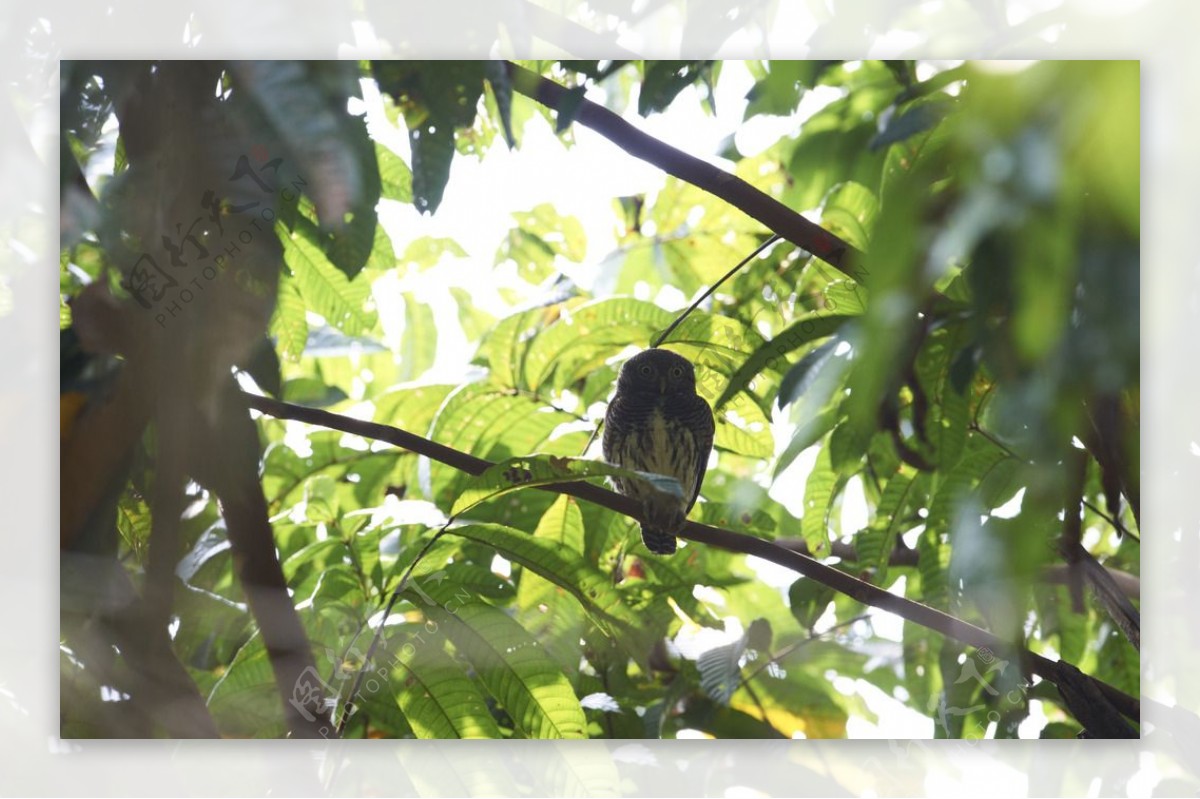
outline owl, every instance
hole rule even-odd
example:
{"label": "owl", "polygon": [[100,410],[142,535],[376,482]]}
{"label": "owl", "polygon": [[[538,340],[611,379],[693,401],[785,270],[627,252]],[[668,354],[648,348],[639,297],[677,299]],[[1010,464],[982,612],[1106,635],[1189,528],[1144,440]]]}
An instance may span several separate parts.
{"label": "owl", "polygon": [[673,554],[676,549],[675,533],[681,528],[699,493],[713,441],[715,427],[713,413],[707,402],[697,394],[694,368],[688,360],[677,354],[661,349],[650,349],[637,354],[624,364],[619,375],[616,392],[607,409],[602,443],[604,458],[613,465],[675,477],[683,489],[682,499],[660,491],[641,481],[615,478],[617,492],[641,502],[643,511],[642,537],[647,549],[657,554]]}

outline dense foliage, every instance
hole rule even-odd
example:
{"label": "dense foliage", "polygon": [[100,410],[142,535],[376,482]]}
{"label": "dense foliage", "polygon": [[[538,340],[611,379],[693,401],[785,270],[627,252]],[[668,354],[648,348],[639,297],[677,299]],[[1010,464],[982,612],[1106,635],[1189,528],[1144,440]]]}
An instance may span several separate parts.
{"label": "dense foliage", "polygon": [[[930,719],[937,737],[1071,736],[1096,729],[1052,683],[1022,674],[1019,647],[1069,662],[1123,692],[1137,696],[1139,207],[1138,67],[1131,63],[1039,63],[1015,71],[906,62],[753,62],[745,117],[794,118],[792,131],[758,153],[700,153],[850,245],[839,263],[780,240],[746,265],[671,332],[664,345],[696,363],[699,390],[717,409],[716,451],[692,518],[808,553],[859,578],[988,629],[1017,648],[978,651],[928,626],[882,624],[888,615],[798,574],[790,584],[756,558],[692,542],[668,559],[646,553],[632,519],[590,502],[532,487],[576,476],[601,484],[604,470],[571,460],[585,455],[622,362],[773,233],[752,214],[673,176],[651,194],[612,198],[618,250],[589,249],[583,225],[545,202],[518,214],[493,255],[379,224],[390,203],[433,213],[455,189],[454,163],[517,147],[534,126],[552,125],[569,147],[588,89],[600,86],[609,109],[644,117],[717,100],[728,63],[556,61],[522,66],[569,88],[552,109],[503,62],[62,64],[63,579],[62,690],[63,736],[190,734],[155,715],[154,669],[177,669],[161,691],[198,692],[220,735],[276,737],[293,731],[286,698],[316,691],[332,700],[347,737],[673,737],[687,729],[718,737],[843,737],[902,704]],[[267,395],[399,428],[502,466],[481,476],[363,437],[255,413],[256,448],[238,462],[220,433],[233,365]],[[261,491],[287,589],[310,648],[302,683],[286,686],[243,568],[231,507]],[[410,148],[399,154],[355,112],[376,99]],[[107,437],[83,424],[107,405],[142,423]],[[170,632],[143,660],[128,641],[139,628]],[[246,458],[259,469],[254,490],[230,477]],[[1026,725],[1033,702],[1049,722]]]}

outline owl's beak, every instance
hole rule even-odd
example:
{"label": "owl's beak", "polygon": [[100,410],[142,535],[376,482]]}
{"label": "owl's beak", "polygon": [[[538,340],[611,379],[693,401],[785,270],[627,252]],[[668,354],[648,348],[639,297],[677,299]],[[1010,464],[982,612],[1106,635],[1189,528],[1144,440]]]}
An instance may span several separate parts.
{"label": "owl's beak", "polygon": [[659,382],[660,394],[666,394],[667,381],[665,377],[660,377]]}

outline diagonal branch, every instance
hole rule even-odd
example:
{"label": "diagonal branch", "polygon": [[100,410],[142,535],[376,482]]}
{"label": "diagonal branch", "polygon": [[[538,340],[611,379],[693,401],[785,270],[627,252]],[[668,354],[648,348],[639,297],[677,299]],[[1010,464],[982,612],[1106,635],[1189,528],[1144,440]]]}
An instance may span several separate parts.
{"label": "diagonal branch", "polygon": [[[791,569],[863,604],[893,613],[909,621],[971,646],[1001,651],[1014,649],[1012,644],[981,628],[936,609],[894,594],[797,552],[786,549],[772,542],[690,520],[678,534],[681,538],[760,558]],[[261,396],[245,394],[249,407],[277,418],[290,419],[386,442],[474,475],[484,472],[492,463],[395,427],[351,418],[331,412],[284,402]],[[1060,686],[1064,680],[1082,678],[1124,715],[1135,721],[1140,721],[1139,700],[1095,678],[1080,674],[1068,664],[1022,649],[1019,653],[1023,670]],[[634,519],[641,518],[638,503],[619,494],[589,483],[571,482],[538,487],[543,490],[570,495],[605,507]]]}
{"label": "diagonal branch", "polygon": [[742,179],[641,131],[613,112],[587,99],[578,99],[578,95],[561,85],[513,63],[506,63],[513,90],[553,109],[567,108],[570,103],[578,103],[573,120],[597,132],[633,156],[656,166],[671,175],[698,187],[729,203],[779,235],[852,277],[862,254],[849,244]]}

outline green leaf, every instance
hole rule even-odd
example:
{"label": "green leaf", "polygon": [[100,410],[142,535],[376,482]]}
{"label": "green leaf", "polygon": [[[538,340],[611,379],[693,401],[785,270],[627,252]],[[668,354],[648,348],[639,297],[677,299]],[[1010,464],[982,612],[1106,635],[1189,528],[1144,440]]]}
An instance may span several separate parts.
{"label": "green leaf", "polygon": [[808,478],[805,489],[804,504],[804,512],[801,521],[801,534],[814,558],[822,558],[828,556],[831,546],[828,518],[837,480],[836,475],[832,468],[830,448],[827,444],[822,446],[813,469]]}
{"label": "green leaf", "polygon": [[873,191],[867,187],[852,181],[848,181],[834,185],[824,198],[821,215],[822,226],[863,252],[870,248],[871,234],[879,208],[879,202]]}
{"label": "green leaf", "polygon": [[[832,314],[819,312],[800,319],[771,340],[758,347],[741,364],[731,378],[728,385],[716,401],[715,407],[720,408],[739,392],[748,388],[754,379],[768,369],[778,369],[786,363],[785,356],[796,349],[809,343],[837,333],[845,323],[855,318],[855,315]],[[803,362],[806,372],[812,367],[813,361]],[[783,390],[781,385],[781,405],[785,404],[782,397]]]}
{"label": "green leaf", "polygon": [[324,381],[313,377],[292,378],[283,384],[281,397],[284,401],[314,407],[323,407],[334,405],[347,399],[347,394],[339,388],[327,385]]}
{"label": "green leaf", "polygon": [[561,495],[543,516],[534,534],[538,538],[554,541],[580,554],[584,552],[584,527],[582,515],[579,509],[577,500],[567,495]]}
{"label": "green leaf", "polygon": [[825,62],[792,60],[773,60],[765,62],[767,73],[755,83],[746,96],[748,103],[742,119],[747,120],[756,115],[788,116],[795,111],[805,90],[812,87]]}
{"label": "green leaf", "polygon": [[807,398],[808,392],[823,374],[823,368],[827,366],[835,356],[835,351],[842,339],[838,337],[812,348],[788,371],[781,382],[776,402],[780,408],[785,408],[802,398]]}
{"label": "green leaf", "polygon": [[927,529],[939,533],[947,532],[954,515],[976,486],[982,481],[1000,464],[1010,457],[1003,449],[976,435],[975,441],[963,458],[951,469],[945,472],[933,498],[926,523]]}
{"label": "green leaf", "polygon": [[298,363],[304,351],[308,336],[308,327],[305,311],[305,302],[299,291],[295,278],[285,274],[280,281],[275,309],[270,326],[270,330],[277,340],[279,349],[283,359],[291,363]]}
{"label": "green leaf", "polygon": [[803,211],[817,208],[833,186],[844,181],[852,181],[869,187],[879,185],[885,151],[871,152],[868,146],[875,133],[874,124],[866,121],[854,123],[842,121],[848,102],[844,100],[832,103],[804,124],[801,134],[792,151],[786,170],[795,181],[782,200],[790,207]]}
{"label": "green leaf", "polygon": [[774,538],[778,528],[775,518],[756,504],[730,503],[705,501],[697,504],[693,510],[696,520],[702,523],[746,533],[760,537]]}
{"label": "green leaf", "polygon": [[[452,393],[445,401],[435,417],[430,434],[433,440],[490,460],[497,461],[537,451],[553,455],[579,453],[589,435],[585,432],[570,433],[550,440],[550,436],[561,424],[575,420],[569,414],[549,409],[541,402],[489,383],[466,385]],[[431,498],[448,508],[472,477],[439,462],[430,466]]]}
{"label": "green leaf", "polygon": [[643,660],[653,641],[646,634],[644,619],[630,607],[617,589],[613,585],[612,578],[583,559],[582,555],[565,544],[495,524],[472,524],[451,528],[450,533],[481,543],[563,589],[577,600],[591,619],[638,660]]}
{"label": "green leaf", "polygon": [[392,672],[392,681],[397,703],[418,737],[429,739],[457,738],[462,739],[499,738],[503,736],[475,682],[464,672],[464,668],[444,652],[440,642],[421,639],[403,643],[396,652]]}
{"label": "green leaf", "polygon": [[505,62],[501,61],[488,61],[485,66],[485,75],[492,92],[506,142],[510,149],[517,146],[512,124],[512,88]]}
{"label": "green leaf", "polygon": [[410,169],[403,159],[383,144],[376,142],[376,156],[379,167],[381,182],[381,197],[405,203],[413,203],[413,176]]}
{"label": "green leaf", "polygon": [[[343,500],[351,499],[356,507],[372,506],[380,502],[386,485],[387,465],[394,464],[398,454],[392,450],[374,451],[347,448],[341,445],[343,434],[337,431],[318,431],[308,434],[311,455],[303,457],[280,441],[268,447],[264,454],[262,479],[264,492],[269,499],[269,506],[273,514],[293,507],[303,499],[303,489],[309,478],[322,474],[328,475],[338,483],[338,492],[344,492]],[[359,482],[349,483],[345,477],[354,474]],[[372,473],[376,479],[365,480],[363,475]],[[372,467],[385,466],[379,473]],[[282,423],[270,422],[275,425],[282,430]]]}
{"label": "green leaf", "polygon": [[825,678],[818,674],[809,674],[802,668],[787,668],[783,676],[777,678],[764,670],[752,682],[754,692],[760,701],[756,703],[748,694],[748,686],[743,686],[734,695],[731,705],[758,717],[760,703],[766,713],[766,721],[789,737],[796,732],[803,732],[809,739],[844,738],[846,734],[847,712],[841,703],[835,699],[836,693]]}
{"label": "green leaf", "polygon": [[397,388],[379,395],[374,399],[375,409],[373,421],[398,427],[423,435],[427,433],[434,418],[447,396],[457,386],[447,385],[426,385],[413,387]]}
{"label": "green leaf", "polygon": [[334,62],[268,61],[240,61],[232,69],[239,88],[248,93],[289,152],[298,160],[297,170],[313,183],[311,194],[323,224],[328,227],[340,227],[347,213],[370,213],[378,199],[377,168],[371,151],[369,160],[361,160],[356,150],[360,145],[372,150],[363,120],[346,113],[347,98],[357,92],[355,66]]}
{"label": "green leaf", "polygon": [[703,77],[706,72],[711,69],[711,62],[701,61],[643,61],[643,79],[638,98],[638,113],[644,117],[652,113],[665,110],[682,90]]}
{"label": "green leaf", "polygon": [[953,519],[970,498],[977,485],[997,466],[1010,456],[987,440],[978,439],[978,443],[946,474],[938,486],[930,505],[925,529],[918,540],[918,564],[921,577],[922,599],[930,604],[944,605],[948,589],[947,569],[950,561],[951,548],[945,541]]}
{"label": "green leaf", "polygon": [[471,293],[463,288],[452,286],[449,290],[457,305],[459,322],[468,341],[472,342],[480,340],[484,334],[495,326],[497,320],[490,313],[477,307],[474,303]]}
{"label": "green leaf", "polygon": [[736,641],[709,649],[701,653],[696,663],[700,676],[700,686],[713,701],[723,705],[728,705],[733,693],[739,685],[741,669],[738,662],[746,649],[746,640],[744,636]]}
{"label": "green leaf", "polygon": [[717,738],[774,739],[786,737],[770,724],[744,711],[719,704],[706,697],[693,697],[688,699],[683,712],[678,718],[676,723],[682,727],[704,731]]}
{"label": "green leaf", "polygon": [[962,454],[967,435],[969,406],[967,395],[954,387],[953,372],[956,356],[967,336],[967,329],[963,324],[947,328],[943,327],[931,333],[917,358],[916,373],[926,395],[928,410],[924,422],[925,432],[932,447],[933,461],[943,468],[952,467]]}
{"label": "green leaf", "polygon": [[[571,307],[564,307],[558,319],[535,335],[525,347],[521,372],[524,385],[535,391],[552,379],[556,387],[568,386],[643,336],[648,345],[651,332],[670,323],[672,315],[652,303],[626,298],[609,298]],[[504,324],[515,317],[510,317],[500,324],[505,327],[504,334],[512,335]]]}
{"label": "green leaf", "polygon": [[855,430],[847,425],[843,424],[834,429],[829,439],[828,446],[830,453],[830,464],[835,474],[840,478],[844,478],[856,472],[861,464],[868,442],[858,437]]}
{"label": "green leaf", "polygon": [[556,113],[555,122],[555,134],[561,134],[570,127],[585,98],[586,87],[581,85],[566,90],[562,95],[555,109]]}
{"label": "green leaf", "polygon": [[[230,549],[230,544],[227,531],[223,522],[217,522],[203,533],[190,550],[178,563],[175,570],[176,575],[186,584],[190,585],[192,580],[204,564],[214,557]],[[118,526],[130,517],[130,504],[123,495],[118,505],[119,517]],[[133,518],[140,528],[142,522],[145,522],[144,535],[149,536],[149,512],[141,519]],[[129,545],[129,535],[122,531],[123,536]],[[144,503],[137,503],[144,508]],[[142,538],[143,543],[148,539]]]}
{"label": "green leaf", "polygon": [[371,67],[381,90],[392,97],[404,114],[412,153],[413,203],[421,213],[434,213],[442,200],[455,152],[455,130],[472,126],[483,91],[486,61],[374,61]]}
{"label": "green leaf", "polygon": [[[586,615],[583,605],[574,598],[573,592],[580,583],[574,583],[568,588],[561,586],[562,579],[548,580],[531,568],[522,568],[518,584],[516,603],[516,618],[535,638],[541,642],[569,676],[576,677],[583,654],[580,642],[585,632]],[[562,494],[547,510],[538,524],[534,537],[552,542],[581,555],[584,550],[584,522],[578,503],[574,498]]]}
{"label": "green leaf", "polygon": [[214,685],[207,698],[207,705],[223,735],[243,737],[279,737],[287,732],[271,663],[260,635],[256,633],[247,643],[242,646]]}
{"label": "green leaf", "polygon": [[768,459],[774,454],[774,440],[771,432],[770,421],[757,404],[747,401],[733,403],[715,416],[715,429],[714,446],[753,458]]}
{"label": "green leaf", "polygon": [[375,311],[369,307],[370,283],[362,278],[351,281],[340,271],[333,266],[318,248],[302,236],[295,234],[283,234],[285,259],[300,294],[309,308],[322,316],[332,325],[348,335],[361,335],[373,330],[377,319]]}
{"label": "green leaf", "polygon": [[877,150],[924,132],[936,126],[949,113],[953,106],[953,101],[943,96],[936,96],[928,98],[923,98],[899,114],[890,115],[884,126],[869,142],[869,149]]}
{"label": "green leaf", "polygon": [[822,305],[824,310],[852,316],[864,313],[867,307],[867,290],[855,281],[850,279],[839,279],[829,282],[822,290],[823,300]]}
{"label": "green leaf", "polygon": [[824,613],[829,604],[833,600],[835,595],[833,590],[809,578],[798,578],[789,588],[788,596],[791,613],[805,630],[812,631],[816,623]]}
{"label": "green leaf", "polygon": [[411,293],[405,292],[403,296],[405,307],[405,325],[400,345],[399,360],[401,381],[414,381],[432,367],[436,357],[437,341],[437,328],[432,310],[428,304],[418,302]]}
{"label": "green leaf", "polygon": [[380,168],[376,158],[376,146],[369,136],[362,119],[353,118],[354,122],[348,126],[344,139],[351,148],[363,176],[361,196],[356,197],[348,213],[331,225],[322,225],[331,230],[325,251],[330,261],[350,279],[354,279],[369,262],[387,269],[393,265],[394,252],[389,238],[379,223],[376,208],[381,195],[381,183]]}
{"label": "green leaf", "polygon": [[539,283],[555,272],[555,258],[560,256],[571,261],[582,262],[586,255],[586,236],[581,223],[574,217],[561,215],[548,203],[541,203],[530,211],[512,213],[518,225],[509,231],[496,252],[495,265],[511,260],[517,266],[518,272],[523,278],[532,283]]}
{"label": "green leaf", "polygon": [[777,460],[773,474],[776,477],[792,464],[797,456],[821,439],[835,427],[840,419],[836,408],[828,407],[818,413],[797,426],[792,439]]}
{"label": "green leaf", "polygon": [[540,644],[503,611],[476,599],[459,587],[428,579],[419,586],[415,584],[404,592],[407,599],[425,610],[435,630],[444,630],[461,656],[470,662],[478,679],[507,711],[519,735],[529,738],[587,738],[584,712],[566,677]]}
{"label": "green leaf", "polygon": [[411,241],[398,261],[406,267],[413,266],[422,271],[437,264],[445,257],[465,258],[469,255],[454,239],[444,237],[424,236]]}
{"label": "green leaf", "polygon": [[876,508],[873,522],[854,537],[854,544],[861,568],[875,570],[875,583],[886,586],[890,557],[901,529],[902,513],[913,487],[915,471],[911,466],[902,465],[899,470],[888,479]]}
{"label": "green leaf", "polygon": [[536,308],[516,313],[501,320],[484,339],[476,356],[476,361],[486,364],[489,368],[491,380],[499,385],[513,387],[525,385],[522,377],[525,354],[530,346],[530,340],[539,327],[550,324],[556,316],[552,309]]}
{"label": "green leaf", "polygon": [[615,477],[644,480],[658,490],[683,499],[683,492],[677,480],[672,477],[628,469],[597,461],[550,455],[533,455],[505,460],[495,464],[476,477],[472,478],[451,506],[451,516],[458,516],[483,502],[520,489],[575,481],[593,477]]}

